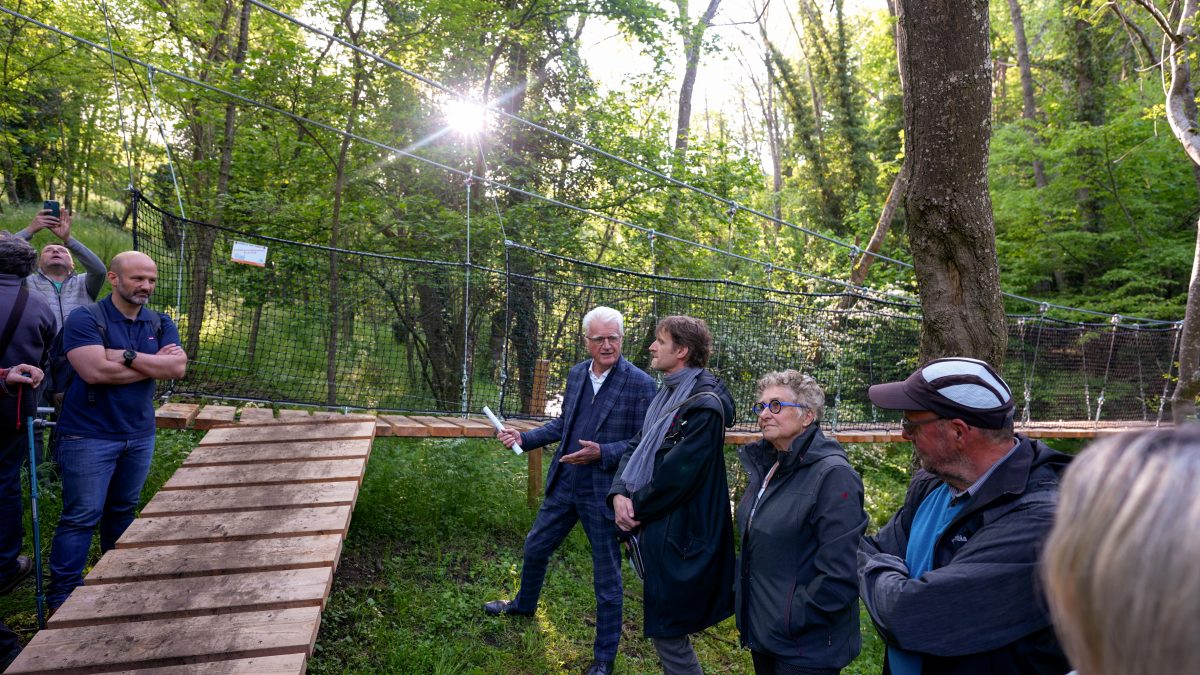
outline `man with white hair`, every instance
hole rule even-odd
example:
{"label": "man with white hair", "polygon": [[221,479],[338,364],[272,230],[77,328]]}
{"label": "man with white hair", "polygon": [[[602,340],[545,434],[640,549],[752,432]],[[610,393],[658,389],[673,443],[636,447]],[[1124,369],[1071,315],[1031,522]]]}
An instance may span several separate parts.
{"label": "man with white hair", "polygon": [[867,609],[888,646],[884,672],[893,675],[1060,675],[1070,670],[1054,632],[1036,573],[1041,546],[1052,524],[1060,477],[1071,458],[1013,432],[1014,406],[1010,388],[989,364],[968,357],[933,359],[903,381],[871,386],[868,397],[879,408],[903,411],[902,435],[912,443],[921,463],[900,510],[875,536],[863,538],[859,552],[860,592]]}
{"label": "man with white hair", "polygon": [[[64,208],[56,218],[48,209],[42,209],[29,225],[14,235],[29,242],[35,233],[44,229],[51,231],[61,240],[62,244],[50,243],[42,247],[38,260],[37,270],[26,278],[25,283],[28,288],[42,297],[52,309],[56,331],[60,329],[74,309],[95,301],[105,281],[106,269],[103,261],[78,240],[71,236],[71,213]],[[82,274],[75,272],[75,262],[72,254],[78,257],[85,270]]]}
{"label": "man with white hair", "polygon": [[588,312],[582,320],[583,336],[591,358],[573,366],[569,371],[562,415],[543,426],[523,433],[507,427],[496,435],[508,447],[518,444],[527,451],[558,441],[559,446],[550,465],[543,503],[525,542],[521,586],[515,599],[489,601],[483,608],[488,615],[532,615],[536,608],[550,557],[580,521],[592,547],[594,590],[597,604],[594,660],[585,672],[589,675],[612,674],[622,623],[622,585],[619,548],[613,513],[605,501],[627,442],[638,432],[656,388],[654,380],[622,357],[623,317],[617,310],[601,306]]}

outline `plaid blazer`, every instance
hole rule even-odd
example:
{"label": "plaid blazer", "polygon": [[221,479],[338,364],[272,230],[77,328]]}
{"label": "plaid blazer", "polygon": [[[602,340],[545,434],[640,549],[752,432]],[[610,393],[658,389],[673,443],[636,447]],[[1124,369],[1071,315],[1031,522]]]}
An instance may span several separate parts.
{"label": "plaid blazer", "polygon": [[[595,412],[596,430],[584,430],[580,438],[597,442],[603,454],[596,470],[592,471],[595,493],[601,501],[606,498],[615,472],[631,438],[640,431],[648,407],[656,392],[656,382],[622,356],[613,367],[606,386],[612,390]],[[523,448],[528,451],[556,441],[560,444],[549,467],[545,491],[548,496],[554,487],[561,457],[564,452],[565,438],[571,427],[580,393],[582,387],[591,387],[587,371],[591,364],[590,358],[573,366],[568,375],[562,415],[539,428],[522,433]]]}

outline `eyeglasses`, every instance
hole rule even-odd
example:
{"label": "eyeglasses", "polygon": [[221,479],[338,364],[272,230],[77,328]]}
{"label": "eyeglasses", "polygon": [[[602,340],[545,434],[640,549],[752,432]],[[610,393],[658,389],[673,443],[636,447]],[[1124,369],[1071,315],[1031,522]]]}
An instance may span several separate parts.
{"label": "eyeglasses", "polygon": [[757,402],[751,406],[751,410],[755,415],[759,415],[765,410],[769,409],[771,413],[776,414],[780,413],[783,407],[807,408],[808,406],[796,403],[781,401],[777,399],[773,399],[766,403]]}
{"label": "eyeglasses", "polygon": [[611,335],[607,336],[587,336],[587,340],[592,344],[596,345],[607,344],[611,344],[615,345],[620,343],[622,339],[622,336],[616,335]]}
{"label": "eyeglasses", "polygon": [[918,428],[931,423],[943,420],[943,417],[935,417],[918,420],[912,420],[906,417],[902,417],[900,421],[902,432],[910,435],[914,433]]}

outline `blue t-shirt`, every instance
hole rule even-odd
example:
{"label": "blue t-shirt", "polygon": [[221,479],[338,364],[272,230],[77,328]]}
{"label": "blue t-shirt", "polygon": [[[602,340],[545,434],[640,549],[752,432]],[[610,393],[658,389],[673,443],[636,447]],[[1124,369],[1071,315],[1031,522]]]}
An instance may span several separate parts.
{"label": "blue t-shirt", "polygon": [[[942,484],[927,495],[918,508],[912,522],[905,558],[909,571],[909,578],[915,581],[932,568],[934,548],[939,537],[947,526],[965,505],[966,499],[952,505],[953,496],[946,484]],[[922,668],[922,658],[920,654],[888,646],[888,664],[893,675],[920,675]]]}
{"label": "blue t-shirt", "polygon": [[[124,385],[89,385],[77,375],[68,387],[57,429],[59,434],[118,440],[131,440],[151,436],[156,432],[153,403],[156,381],[151,379]],[[110,296],[98,301],[106,320],[106,345],[91,313],[84,307],[77,308],[69,316],[63,328],[63,348],[65,352],[88,345],[100,345],[113,349],[130,349],[145,354],[156,354],[164,345],[180,343],[177,327],[165,314],[161,314],[161,339],[156,335],[150,318],[152,310],[143,306],[135,320],[126,319],[114,306]],[[88,403],[88,388],[94,391],[94,403]]]}

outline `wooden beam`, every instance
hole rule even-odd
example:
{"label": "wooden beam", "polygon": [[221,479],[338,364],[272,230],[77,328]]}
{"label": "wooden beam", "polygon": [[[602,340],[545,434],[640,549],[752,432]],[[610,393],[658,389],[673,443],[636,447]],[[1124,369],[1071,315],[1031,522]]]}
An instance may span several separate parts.
{"label": "wooden beam", "polygon": [[301,462],[267,462],[255,464],[249,467],[237,465],[227,466],[181,466],[169,480],[162,486],[161,490],[195,489],[240,486],[267,486],[298,483],[321,483],[343,481],[360,482],[365,469],[366,461],[360,458],[353,459],[317,460]]}
{"label": "wooden beam", "polygon": [[234,417],[236,410],[233,406],[215,405],[208,404],[204,406],[195,417],[193,423],[194,428],[199,429],[211,429],[234,422]]}
{"label": "wooden beam", "polygon": [[332,422],[324,420],[314,420],[312,424],[300,424],[288,423],[257,426],[228,426],[211,430],[200,442],[200,445],[240,445],[300,441],[332,440],[362,438],[373,438],[375,423],[369,420],[342,422]]}
{"label": "wooden beam", "polygon": [[336,567],[341,551],[341,537],[336,534],[242,541],[166,545],[149,548],[117,548],[106,552],[88,575],[85,584],[90,585],[135,580],[145,581],[242,572],[299,569],[318,567]]}
{"label": "wooden beam", "polygon": [[294,609],[132,622],[128,623],[39,631],[6,672],[13,673],[55,672],[66,674],[89,674],[140,668],[178,666],[219,660],[310,653],[319,626],[320,607],[305,607]]}
{"label": "wooden beam", "polygon": [[117,548],[131,548],[190,543],[206,543],[226,541],[247,541],[260,539],[327,534],[346,535],[353,507],[344,505],[328,507],[314,507],[261,511],[203,514],[180,516],[158,516],[136,519],[115,544]]}
{"label": "wooden beam", "polygon": [[294,484],[271,486],[268,490],[260,486],[214,488],[159,491],[141,511],[141,517],[265,510],[275,510],[311,506],[329,506],[354,505],[360,485],[352,481],[313,484]]}
{"label": "wooden beam", "polygon": [[286,609],[301,607],[322,607],[331,587],[333,572],[331,567],[248,573],[154,581],[80,586],[73,591],[68,602],[62,605],[47,624],[50,629],[55,629],[139,621]]}
{"label": "wooden beam", "polygon": [[155,412],[157,427],[168,429],[181,429],[186,428],[193,424],[195,418],[200,411],[200,406],[196,404],[174,403],[166,403],[158,408]]}
{"label": "wooden beam", "polygon": [[408,416],[412,421],[423,425],[428,429],[427,435],[434,437],[462,437],[464,428],[446,419],[430,416]]}
{"label": "wooden beam", "polygon": [[304,461],[318,459],[334,459],[365,458],[369,456],[371,445],[371,439],[344,439],[329,441],[293,441],[256,445],[209,445],[197,446],[184,462],[185,466],[252,464],[264,462],[291,461]]}

